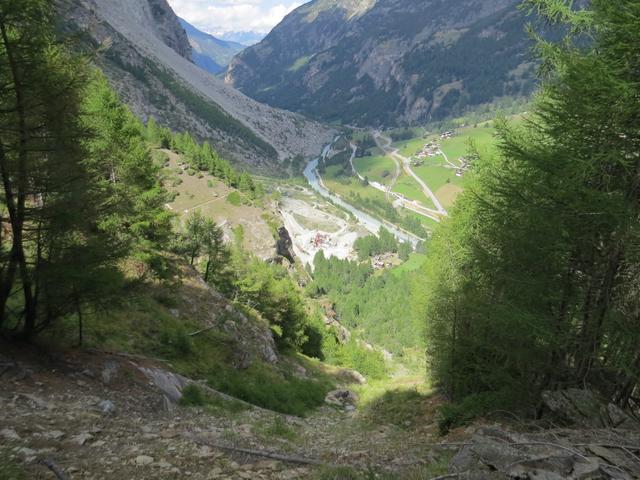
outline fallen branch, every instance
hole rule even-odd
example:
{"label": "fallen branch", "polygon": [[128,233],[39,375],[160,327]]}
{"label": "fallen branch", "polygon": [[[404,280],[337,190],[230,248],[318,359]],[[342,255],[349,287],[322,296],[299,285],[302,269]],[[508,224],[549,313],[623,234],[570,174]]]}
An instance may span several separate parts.
{"label": "fallen branch", "polygon": [[196,336],[200,334],[205,333],[218,327],[217,325],[213,325],[189,334],[187,335],[190,337]]}
{"label": "fallen branch", "polygon": [[231,452],[267,458],[288,463],[336,468],[340,466],[333,464],[329,464],[316,459],[311,459],[298,456],[291,456],[263,450],[255,450],[228,446],[208,441],[192,436],[192,439],[198,444],[217,449],[226,450]]}
{"label": "fallen branch", "polygon": [[436,477],[431,478],[430,480],[442,480],[456,478],[460,478],[460,475],[462,474],[456,473],[452,474],[449,474],[443,475]]}
{"label": "fallen branch", "polygon": [[60,480],[69,480],[69,476],[59,467],[50,459],[38,459],[38,463],[46,467]]}

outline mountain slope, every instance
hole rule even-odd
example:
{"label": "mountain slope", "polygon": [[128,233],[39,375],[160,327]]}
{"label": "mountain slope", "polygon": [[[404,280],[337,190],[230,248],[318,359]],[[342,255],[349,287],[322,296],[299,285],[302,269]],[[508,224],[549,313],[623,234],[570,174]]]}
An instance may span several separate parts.
{"label": "mountain slope", "polygon": [[257,100],[327,120],[366,125],[391,124],[441,118],[469,106],[490,102],[496,97],[528,94],[534,86],[527,37],[524,33],[525,17],[517,8],[518,0],[369,0],[362,2],[351,0],[314,0],[291,13],[259,44],[243,51],[233,60],[228,70],[226,81]]}
{"label": "mountain slope", "polygon": [[234,56],[245,48],[245,46],[235,42],[225,41],[201,31],[183,19],[179,19],[181,24],[187,35],[193,51],[192,58],[197,65],[213,74],[217,74],[224,71]]}
{"label": "mountain slope", "polygon": [[279,171],[281,162],[300,154],[307,156],[315,155],[334,134],[328,128],[297,115],[275,109],[252,100],[195,65],[191,59],[191,49],[187,36],[174,13],[165,0],[75,0],[71,2],[59,2],[66,28],[78,32],[90,54],[97,52],[96,63],[105,73],[122,98],[138,116],[145,119],[151,116],[174,130],[185,130],[202,139],[210,140],[223,155],[251,169],[269,173]]}

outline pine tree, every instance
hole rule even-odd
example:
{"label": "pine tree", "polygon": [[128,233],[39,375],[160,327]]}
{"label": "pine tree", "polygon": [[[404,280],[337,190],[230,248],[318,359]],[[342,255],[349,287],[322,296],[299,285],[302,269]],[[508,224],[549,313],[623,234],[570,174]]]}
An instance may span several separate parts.
{"label": "pine tree", "polygon": [[640,380],[640,326],[636,312],[640,308],[637,281],[640,264],[640,152],[639,107],[640,3],[627,0],[593,0],[588,10],[574,12],[568,2],[557,0],[530,0],[527,4],[551,20],[568,24],[569,36],[561,44],[538,43],[543,62],[544,86],[535,107],[521,128],[500,124],[500,155],[476,162],[476,172],[450,220],[434,235],[426,271],[427,285],[426,310],[431,367],[434,377],[452,398],[482,397],[490,403],[511,402],[523,405],[536,400],[543,389],[590,385],[611,401],[627,406]]}
{"label": "pine tree", "polygon": [[105,278],[112,280],[118,275],[114,263],[120,253],[112,235],[102,229],[104,198],[87,163],[84,143],[90,134],[81,122],[81,104],[88,76],[86,66],[82,60],[69,56],[58,46],[53,32],[50,2],[43,0],[6,0],[0,3],[0,81],[4,87],[0,90],[0,128],[3,132],[0,144],[0,172],[2,179],[3,226],[8,225],[10,233],[2,245],[0,261],[0,326],[10,318],[14,321],[13,328],[22,331],[23,336],[30,337],[57,319],[70,313],[79,312],[85,302],[101,300],[107,293]]}

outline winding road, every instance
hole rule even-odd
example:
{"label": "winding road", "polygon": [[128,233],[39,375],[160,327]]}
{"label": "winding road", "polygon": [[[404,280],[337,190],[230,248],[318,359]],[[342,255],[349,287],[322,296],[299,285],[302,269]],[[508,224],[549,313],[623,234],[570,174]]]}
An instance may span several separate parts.
{"label": "winding road", "polygon": [[379,148],[380,148],[395,161],[400,160],[404,171],[409,175],[415,179],[422,189],[425,196],[430,199],[436,208],[436,210],[429,209],[425,207],[419,207],[419,209],[429,213],[431,215],[435,215],[440,217],[449,215],[448,214],[437,197],[424,181],[411,169],[411,160],[408,158],[400,154],[398,150],[391,147],[392,143],[391,138],[383,136],[381,132],[377,131],[374,134],[374,138]]}

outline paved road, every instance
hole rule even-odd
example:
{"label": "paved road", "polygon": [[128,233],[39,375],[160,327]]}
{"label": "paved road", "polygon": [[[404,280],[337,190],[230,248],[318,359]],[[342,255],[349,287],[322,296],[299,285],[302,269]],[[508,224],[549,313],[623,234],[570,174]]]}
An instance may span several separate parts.
{"label": "paved road", "polygon": [[391,146],[392,142],[390,138],[384,136],[379,132],[374,132],[374,138],[381,149],[395,160],[396,159],[401,161],[405,172],[416,180],[421,187],[426,197],[430,198],[437,210],[426,209],[428,208],[423,207],[424,210],[438,216],[446,216],[447,212],[444,208],[439,200],[436,196],[423,180],[411,169],[411,163],[410,159],[400,154],[397,149],[393,149]]}

